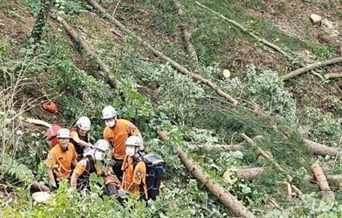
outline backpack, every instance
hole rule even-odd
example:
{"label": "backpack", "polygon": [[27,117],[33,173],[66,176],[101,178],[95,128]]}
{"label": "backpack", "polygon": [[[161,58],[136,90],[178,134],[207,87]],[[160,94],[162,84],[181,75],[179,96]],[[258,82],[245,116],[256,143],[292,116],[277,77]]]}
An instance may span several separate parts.
{"label": "backpack", "polygon": [[150,199],[155,200],[158,195],[159,195],[159,191],[162,179],[163,179],[165,171],[165,161],[158,156],[153,154],[147,154],[142,157],[142,162],[143,160],[146,165],[146,182],[148,193],[148,199]]}

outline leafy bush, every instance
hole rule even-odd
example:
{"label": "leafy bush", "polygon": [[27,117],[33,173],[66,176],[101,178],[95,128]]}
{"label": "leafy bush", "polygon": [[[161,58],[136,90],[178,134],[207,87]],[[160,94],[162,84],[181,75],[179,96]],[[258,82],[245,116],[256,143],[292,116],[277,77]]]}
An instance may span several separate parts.
{"label": "leafy bush", "polygon": [[342,128],[338,120],[334,117],[332,113],[328,112],[324,113],[315,108],[308,107],[303,110],[302,115],[301,122],[308,131],[311,139],[318,142],[324,143],[335,146],[342,142]]}

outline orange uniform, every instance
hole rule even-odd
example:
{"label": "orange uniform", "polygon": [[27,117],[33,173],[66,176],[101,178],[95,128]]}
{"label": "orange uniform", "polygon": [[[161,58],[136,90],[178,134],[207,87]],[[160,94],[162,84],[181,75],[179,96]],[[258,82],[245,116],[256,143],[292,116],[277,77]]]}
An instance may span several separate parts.
{"label": "orange uniform", "polygon": [[118,119],[114,128],[105,127],[103,134],[103,138],[109,142],[113,148],[113,157],[118,160],[123,160],[126,154],[125,155],[126,144],[125,146],[125,141],[130,135],[138,136],[140,132],[139,131],[135,126],[135,125],[128,121],[123,119]]}
{"label": "orange uniform", "polygon": [[135,196],[140,197],[141,193],[144,193],[146,200],[148,196],[147,194],[146,175],[146,164],[142,161],[138,161],[135,165],[133,158],[128,156],[125,156],[124,161],[122,166],[122,170],[124,171],[122,186],[123,190],[131,191]]}
{"label": "orange uniform", "polygon": [[57,181],[64,179],[69,177],[71,173],[71,165],[73,160],[76,160],[77,156],[77,154],[73,145],[73,144],[69,143],[66,151],[62,151],[62,150],[59,144],[58,144],[49,151],[48,156],[46,162],[46,166],[49,167],[53,167],[53,165],[58,165],[58,168],[53,170],[56,176]]}

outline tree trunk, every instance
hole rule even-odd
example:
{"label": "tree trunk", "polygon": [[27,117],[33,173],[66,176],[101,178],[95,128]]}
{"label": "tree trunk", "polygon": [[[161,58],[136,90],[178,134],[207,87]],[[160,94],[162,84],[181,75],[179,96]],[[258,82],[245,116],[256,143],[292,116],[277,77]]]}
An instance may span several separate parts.
{"label": "tree trunk", "polygon": [[99,11],[109,20],[117,26],[123,31],[138,41],[144,46],[150,50],[155,55],[163,59],[163,60],[167,62],[175,69],[179,72],[183,74],[191,77],[195,80],[199,81],[205,85],[206,85],[213,89],[218,95],[223,97],[230,102],[235,105],[239,102],[221,89],[215,84],[209,80],[204,78],[200,75],[190,71],[159,51],[155,49],[155,48],[145,41],[143,40],[139,37],[133,32],[125,27],[122,23],[117,20],[105,11],[105,9],[100,6],[95,0],[87,0],[91,5]]}
{"label": "tree trunk", "polygon": [[235,215],[243,217],[254,217],[254,215],[239,201],[219,184],[212,180],[208,174],[202,171],[202,169],[190,159],[189,159],[184,151],[179,147],[178,147],[176,151],[182,162],[186,167],[193,175],[193,176],[206,186],[220,201],[232,211]]}
{"label": "tree trunk", "polygon": [[325,79],[340,78],[342,78],[342,73],[328,73],[324,75]]}
{"label": "tree trunk", "polygon": [[332,157],[341,158],[342,154],[342,150],[341,149],[329,147],[323,144],[317,143],[307,139],[304,139],[304,142],[307,147],[312,153],[316,155],[320,155],[324,156],[328,155]]}
{"label": "tree trunk", "polygon": [[184,21],[183,16],[184,9],[182,5],[177,1],[179,0],[172,0],[177,10],[177,11],[182,23],[180,24],[179,25],[180,31],[181,29],[182,36],[184,43],[185,48],[190,58],[193,62],[198,63],[198,60],[196,52],[191,42],[191,36],[188,30],[188,28]]}
{"label": "tree trunk", "polygon": [[54,2],[54,0],[42,0],[41,4],[41,8],[37,16],[37,18],[32,30],[31,35],[32,38],[36,41],[40,41],[42,37],[43,31],[43,29],[49,16],[49,14]]}
{"label": "tree trunk", "polygon": [[247,180],[251,180],[262,175],[265,172],[266,168],[262,167],[249,167],[247,168],[243,168],[236,171],[237,177],[243,179]]}
{"label": "tree trunk", "polygon": [[273,49],[286,57],[290,60],[291,60],[294,58],[291,56],[276,45],[264,39],[260,38],[246,28],[240,24],[233,20],[229,19],[221,14],[200,3],[201,2],[196,1],[195,3],[201,7],[220,17],[228,22],[239,29],[243,32],[255,39],[259,42]]}
{"label": "tree trunk", "polygon": [[329,65],[334,64],[341,62],[342,62],[342,57],[337,57],[339,58],[330,59],[332,60],[321,61],[311,64],[308,65],[304,67],[291,72],[283,76],[282,77],[283,81],[285,81],[297,76],[313,69],[318,68],[320,67]]}
{"label": "tree trunk", "polygon": [[110,69],[109,68],[105,63],[91,48],[87,43],[80,39],[80,38],[76,32],[72,29],[64,19],[60,19],[59,21],[63,26],[66,31],[72,39],[74,41],[80,45],[82,49],[83,49],[95,59],[98,64],[100,68],[103,72],[100,72],[101,76],[103,76],[111,86],[111,87],[115,88],[119,83],[119,81],[114,78],[110,73]]}
{"label": "tree trunk", "polygon": [[312,163],[311,169],[314,174],[314,175],[316,178],[317,182],[319,186],[322,191],[330,191],[330,188],[326,178],[322,169],[318,163],[317,162],[313,164]]}

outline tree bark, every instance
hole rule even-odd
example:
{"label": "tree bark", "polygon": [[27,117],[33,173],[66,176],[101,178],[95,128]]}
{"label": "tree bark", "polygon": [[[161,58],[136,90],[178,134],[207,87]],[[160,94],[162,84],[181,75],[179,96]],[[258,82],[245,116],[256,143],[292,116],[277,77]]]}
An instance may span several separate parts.
{"label": "tree bark", "polygon": [[228,18],[217,12],[204,5],[197,1],[195,3],[201,7],[220,17],[228,22],[239,29],[246,34],[252,37],[258,41],[258,42],[262,43],[267,46],[273,49],[283,55],[290,60],[294,59],[293,58],[293,57],[276,45],[264,39],[260,38],[243,26],[237,22]]}
{"label": "tree bark", "polygon": [[193,62],[198,63],[197,53],[196,52],[191,41],[191,36],[188,30],[188,28],[183,19],[183,15],[184,9],[182,5],[177,1],[179,0],[172,0],[177,10],[177,11],[182,23],[180,24],[179,25],[180,31],[181,29],[182,36],[184,43],[185,48],[190,58]]}
{"label": "tree bark", "polygon": [[318,163],[317,162],[313,164],[312,163],[311,169],[314,174],[314,175],[316,178],[317,182],[319,186],[322,191],[330,191],[330,188],[326,178],[322,169]]}
{"label": "tree bark", "polygon": [[316,155],[320,155],[324,156],[328,155],[332,157],[341,158],[342,154],[342,149],[335,148],[329,147],[323,144],[317,143],[307,139],[304,139],[304,142],[307,147],[312,153]]}
{"label": "tree bark", "polygon": [[192,144],[191,146],[190,144],[190,149],[193,150],[199,149],[202,148],[207,151],[209,152],[214,151],[231,151],[244,150],[244,146],[241,144],[229,145],[225,145],[213,144],[215,145],[209,144],[198,145],[196,144]]}
{"label": "tree bark", "polygon": [[204,172],[203,171],[200,167],[187,157],[186,153],[179,147],[178,147],[176,151],[182,162],[186,167],[193,175],[193,176],[206,186],[222,203],[232,211],[235,215],[243,217],[254,217],[253,213],[248,210],[245,206],[219,184],[212,180],[208,174]]}
{"label": "tree bark", "polygon": [[155,55],[161,58],[165,61],[167,62],[175,69],[179,72],[183,74],[191,77],[195,80],[199,81],[205,85],[206,85],[213,89],[218,95],[223,97],[230,102],[235,105],[239,102],[221,89],[215,84],[209,80],[204,78],[200,75],[190,71],[185,68],[178,63],[162,53],[150,45],[150,44],[143,40],[139,37],[132,31],[127,28],[120,22],[113,17],[105,11],[105,9],[100,6],[95,0],[87,0],[91,5],[103,14],[103,16],[109,20],[123,31],[138,41]]}
{"label": "tree bark", "polygon": [[342,78],[342,73],[329,73],[324,75],[325,79],[340,78]]}
{"label": "tree bark", "polygon": [[249,167],[247,168],[243,168],[236,171],[237,177],[243,179],[247,180],[251,180],[262,175],[265,172],[266,168],[264,167]]}
{"label": "tree bark", "polygon": [[95,59],[98,64],[100,68],[103,72],[100,72],[101,76],[103,76],[112,87],[115,88],[119,83],[119,81],[113,77],[110,73],[110,69],[109,68],[105,63],[91,48],[87,43],[80,39],[80,38],[76,32],[76,31],[73,30],[64,19],[59,19],[59,21],[72,39],[74,41],[78,43],[81,47],[83,49],[88,53]]}
{"label": "tree bark", "polygon": [[287,74],[283,76],[282,75],[282,80],[285,81],[297,76],[313,69],[319,68],[320,67],[329,65],[334,64],[341,62],[342,62],[342,57],[337,57],[339,58],[336,58],[324,61],[320,61],[312,64],[310,64],[302,68],[300,68]]}

